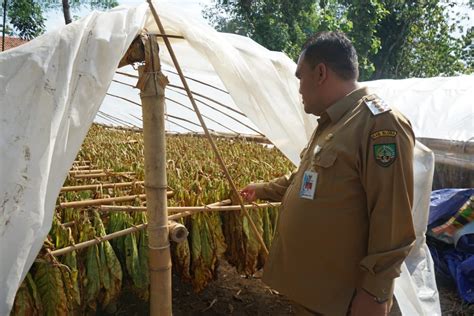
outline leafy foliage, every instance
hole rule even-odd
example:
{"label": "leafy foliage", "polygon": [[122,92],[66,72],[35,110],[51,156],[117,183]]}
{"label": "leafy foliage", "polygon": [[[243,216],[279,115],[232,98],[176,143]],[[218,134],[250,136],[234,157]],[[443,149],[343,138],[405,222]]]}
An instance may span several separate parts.
{"label": "leafy foliage", "polygon": [[291,58],[297,58],[301,46],[317,25],[316,2],[309,0],[283,0],[227,1],[216,1],[214,6],[208,6],[203,13],[216,27],[219,31],[235,33],[253,38],[255,41],[272,50],[285,51]]}
{"label": "leafy foliage", "polygon": [[[45,22],[44,13],[50,10],[59,10],[64,8],[62,0],[7,0],[7,21],[3,21],[1,24],[2,28],[4,23],[7,27],[11,24],[12,27],[7,34],[12,35],[17,35],[24,39],[30,40],[44,33],[45,31]],[[78,9],[85,6],[91,9],[96,9],[103,10],[111,8],[119,4],[116,0],[70,0],[66,2],[71,9]],[[1,12],[3,16],[5,2],[2,0]]]}
{"label": "leafy foliage", "polygon": [[[445,0],[343,0],[291,1],[283,0],[227,1],[217,0],[203,11],[204,16],[219,30],[248,36],[269,49],[283,51],[296,61],[302,45],[308,35],[323,30],[341,30],[351,38],[359,54],[360,80],[391,78],[424,77],[456,75],[462,73],[473,73],[473,29],[464,30],[463,26],[467,17],[459,8],[457,3]],[[472,10],[472,0],[469,4]]]}
{"label": "leafy foliage", "polygon": [[29,40],[40,35],[44,32],[45,28],[45,20],[43,16],[43,11],[41,7],[38,3],[33,0],[15,0],[10,2],[10,4],[7,10],[7,13],[10,18],[10,22],[13,26],[15,30],[21,38]]}

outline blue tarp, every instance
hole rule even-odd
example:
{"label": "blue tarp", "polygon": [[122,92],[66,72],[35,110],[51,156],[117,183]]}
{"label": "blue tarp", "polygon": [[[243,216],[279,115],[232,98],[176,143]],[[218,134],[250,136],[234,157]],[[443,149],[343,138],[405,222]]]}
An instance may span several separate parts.
{"label": "blue tarp", "polygon": [[[427,241],[435,264],[437,276],[446,279],[450,279],[454,281],[461,297],[468,303],[474,303],[474,231],[470,223],[464,230],[464,234],[459,236],[455,245],[442,242],[429,237]],[[474,189],[445,189],[433,191],[431,195],[430,211],[428,225],[429,228],[442,224],[455,214],[461,207],[474,193]]]}
{"label": "blue tarp", "polygon": [[430,210],[428,222],[428,228],[431,228],[440,224],[439,221],[443,222],[447,220],[457,212],[460,208],[474,193],[474,188],[470,188],[468,189],[442,189],[433,191],[431,195],[430,202]]}

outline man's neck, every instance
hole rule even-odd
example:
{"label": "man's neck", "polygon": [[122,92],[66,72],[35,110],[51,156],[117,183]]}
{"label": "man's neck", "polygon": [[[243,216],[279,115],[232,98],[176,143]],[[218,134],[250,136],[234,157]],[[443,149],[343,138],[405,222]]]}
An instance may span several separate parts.
{"label": "man's neck", "polygon": [[333,104],[337,102],[345,97],[355,90],[361,87],[360,86],[356,81],[342,81],[335,85],[334,84],[335,88],[330,90],[326,101],[326,109],[330,107]]}

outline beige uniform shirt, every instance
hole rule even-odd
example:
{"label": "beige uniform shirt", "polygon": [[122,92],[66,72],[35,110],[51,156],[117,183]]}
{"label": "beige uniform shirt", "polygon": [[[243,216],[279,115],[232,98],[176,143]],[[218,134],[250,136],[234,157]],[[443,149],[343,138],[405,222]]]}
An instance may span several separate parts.
{"label": "beige uniform shirt", "polygon": [[[300,167],[290,175],[257,185],[257,197],[282,202],[279,223],[264,271],[263,280],[270,286],[300,304],[325,315],[345,315],[356,288],[360,287],[382,300],[390,298],[393,292],[393,280],[400,275],[400,267],[411,248],[415,237],[411,213],[413,198],[413,160],[414,136],[409,121],[396,110],[383,110],[386,105],[376,95],[370,95],[365,87],[355,91],[328,108],[319,120],[319,124],[308,145],[302,152]],[[316,189],[313,199],[300,198],[305,170],[317,173]],[[368,105],[380,107],[383,113],[373,114]]]}

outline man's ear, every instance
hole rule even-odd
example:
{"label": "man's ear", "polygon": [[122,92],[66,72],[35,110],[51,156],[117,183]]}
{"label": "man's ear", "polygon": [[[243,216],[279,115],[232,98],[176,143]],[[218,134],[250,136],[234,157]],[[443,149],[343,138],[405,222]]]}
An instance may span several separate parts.
{"label": "man's ear", "polygon": [[320,63],[315,67],[314,71],[315,81],[318,85],[321,85],[326,80],[327,76],[327,68],[325,64],[324,63]]}

